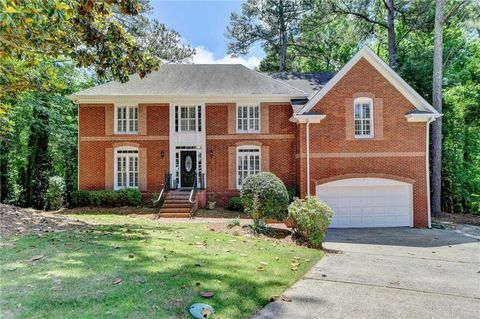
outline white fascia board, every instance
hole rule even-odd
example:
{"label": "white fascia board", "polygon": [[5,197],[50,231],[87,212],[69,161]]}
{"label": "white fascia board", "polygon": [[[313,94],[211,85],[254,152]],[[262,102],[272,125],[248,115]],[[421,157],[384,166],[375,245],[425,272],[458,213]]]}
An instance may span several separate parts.
{"label": "white fascia board", "polygon": [[115,103],[124,102],[147,103],[169,103],[173,101],[196,101],[200,100],[206,103],[239,102],[261,102],[284,103],[290,103],[291,99],[297,99],[304,98],[307,96],[274,95],[240,95],[236,96],[230,95],[217,95],[213,96],[205,95],[183,95],[185,96],[173,95],[169,96],[163,95],[114,95],[82,96],[73,94],[68,96],[66,98],[79,104],[96,103]]}
{"label": "white fascia board", "polygon": [[407,122],[429,122],[433,117],[433,120],[443,116],[443,114],[435,113],[427,113],[423,114],[409,114],[405,115]]}
{"label": "white fascia board", "polygon": [[397,89],[418,109],[424,111],[429,111],[438,115],[438,112],[406,82],[375,53],[367,46],[365,46],[356,54],[352,58],[321,90],[316,93],[302,109],[299,113],[301,114],[309,111],[324,97],[353,66],[363,57],[377,70]]}
{"label": "white fascia board", "polygon": [[296,123],[320,123],[324,118],[325,120],[326,115],[322,114],[294,114],[290,119],[291,122]]}

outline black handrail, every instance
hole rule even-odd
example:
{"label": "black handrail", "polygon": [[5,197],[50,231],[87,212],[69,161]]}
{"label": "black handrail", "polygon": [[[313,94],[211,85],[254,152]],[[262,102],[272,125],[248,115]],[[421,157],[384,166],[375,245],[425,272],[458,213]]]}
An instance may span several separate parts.
{"label": "black handrail", "polygon": [[163,201],[163,197],[167,195],[166,194],[171,188],[171,175],[170,173],[166,173],[165,176],[164,183],[161,191],[157,199],[153,201],[153,204],[154,206]]}
{"label": "black handrail", "polygon": [[193,196],[196,194],[198,186],[198,178],[196,170],[195,171],[195,175],[193,184],[189,199],[190,204],[194,204],[195,202],[195,200],[193,200]]}

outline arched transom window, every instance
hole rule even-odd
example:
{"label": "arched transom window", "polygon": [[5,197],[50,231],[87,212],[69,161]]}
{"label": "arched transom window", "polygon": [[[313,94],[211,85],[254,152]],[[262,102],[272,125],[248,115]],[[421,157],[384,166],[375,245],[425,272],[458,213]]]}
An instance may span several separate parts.
{"label": "arched transom window", "polygon": [[372,99],[363,97],[361,98],[356,98],[354,101],[354,118],[355,138],[372,138],[374,134],[373,133],[373,103]]}

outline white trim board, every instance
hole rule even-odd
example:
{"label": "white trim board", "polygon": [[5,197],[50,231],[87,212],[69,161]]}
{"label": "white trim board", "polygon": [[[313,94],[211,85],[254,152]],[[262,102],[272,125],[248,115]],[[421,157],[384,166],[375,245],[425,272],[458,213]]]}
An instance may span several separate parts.
{"label": "white trim board", "polygon": [[438,115],[438,112],[422,97],[391,68],[376,54],[367,46],[364,46],[327,84],[310,99],[298,113],[302,114],[311,110],[343,77],[361,58],[364,58],[378,71],[418,109],[424,111],[428,111]]}

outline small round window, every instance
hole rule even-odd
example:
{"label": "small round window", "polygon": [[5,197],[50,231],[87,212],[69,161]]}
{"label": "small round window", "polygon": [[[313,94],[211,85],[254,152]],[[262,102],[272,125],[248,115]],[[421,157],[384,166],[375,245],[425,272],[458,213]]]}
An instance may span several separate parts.
{"label": "small round window", "polygon": [[187,155],[185,159],[185,168],[187,172],[190,172],[192,168],[192,159],[190,155]]}

